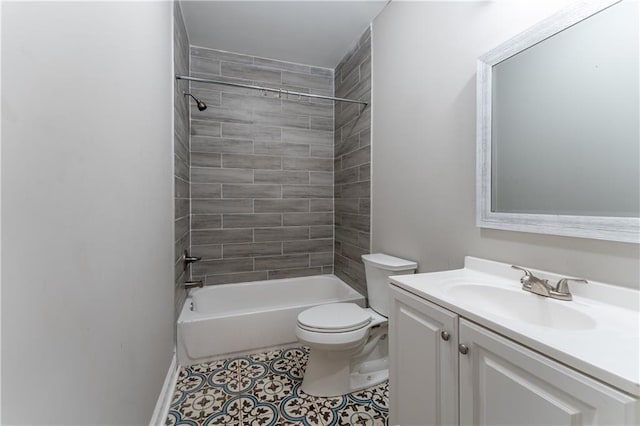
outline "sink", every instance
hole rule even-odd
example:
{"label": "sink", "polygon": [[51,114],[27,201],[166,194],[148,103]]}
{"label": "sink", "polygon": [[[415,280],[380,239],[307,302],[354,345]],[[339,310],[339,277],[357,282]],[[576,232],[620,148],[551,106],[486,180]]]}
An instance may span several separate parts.
{"label": "sink", "polygon": [[509,320],[513,320],[548,328],[568,330],[588,330],[596,327],[596,321],[586,314],[570,307],[571,302],[557,301],[530,293],[522,290],[482,284],[461,282],[459,283],[448,283],[446,293],[460,305],[465,305],[477,310],[481,310]]}

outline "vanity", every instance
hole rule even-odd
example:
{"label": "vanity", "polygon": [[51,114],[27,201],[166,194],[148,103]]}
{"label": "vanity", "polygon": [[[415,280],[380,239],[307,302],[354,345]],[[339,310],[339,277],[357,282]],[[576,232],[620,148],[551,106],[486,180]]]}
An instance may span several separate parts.
{"label": "vanity", "polygon": [[[466,256],[463,269],[391,277],[389,325],[390,425],[636,425],[640,424],[640,291],[535,270],[515,269],[511,265]],[[638,3],[625,0],[581,1],[546,19],[481,56],[477,64],[476,226],[484,228],[640,244],[640,80]]]}
{"label": "vanity", "polygon": [[[596,282],[569,285],[574,300],[559,300],[524,291],[520,279],[524,274],[507,264],[466,256],[464,269],[391,277],[390,344],[390,425],[636,425],[640,420],[640,292]],[[533,270],[535,276],[554,284],[564,277],[557,274]]]}

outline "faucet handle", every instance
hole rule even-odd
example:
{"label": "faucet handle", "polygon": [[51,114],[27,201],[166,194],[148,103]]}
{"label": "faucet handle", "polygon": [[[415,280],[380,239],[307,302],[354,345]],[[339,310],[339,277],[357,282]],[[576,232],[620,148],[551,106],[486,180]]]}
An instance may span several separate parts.
{"label": "faucet handle", "polygon": [[183,261],[183,268],[186,272],[190,264],[199,261],[203,258],[201,257],[190,256],[188,250],[185,249],[183,253],[182,259]]}
{"label": "faucet handle", "polygon": [[584,283],[588,283],[588,281],[584,279],[572,278],[563,278],[558,281],[555,290],[558,293],[570,294],[570,292],[568,284],[569,282]]}
{"label": "faucet handle", "polygon": [[551,288],[546,279],[541,279],[537,277],[530,271],[524,268],[512,264],[511,268],[523,271],[525,274],[520,280],[524,290],[531,291],[537,294],[548,296]]}
{"label": "faucet handle", "polygon": [[530,277],[534,275],[528,270],[522,267],[515,265],[511,265],[511,268],[519,270],[524,272],[526,277]]}

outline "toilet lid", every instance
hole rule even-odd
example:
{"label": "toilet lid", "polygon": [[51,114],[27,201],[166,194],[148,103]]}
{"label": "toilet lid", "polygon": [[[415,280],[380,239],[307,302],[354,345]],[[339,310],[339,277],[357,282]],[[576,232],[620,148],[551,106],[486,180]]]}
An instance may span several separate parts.
{"label": "toilet lid", "polygon": [[370,323],[372,319],[370,313],[354,303],[335,303],[331,304],[320,305],[306,310],[299,314],[298,319],[299,325],[316,330],[329,332],[346,331],[351,331],[361,328]]}

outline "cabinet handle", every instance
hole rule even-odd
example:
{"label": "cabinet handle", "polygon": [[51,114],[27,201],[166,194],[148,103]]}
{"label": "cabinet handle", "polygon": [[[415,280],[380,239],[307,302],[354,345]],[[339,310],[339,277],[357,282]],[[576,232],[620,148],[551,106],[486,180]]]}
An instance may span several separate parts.
{"label": "cabinet handle", "polygon": [[468,353],[469,349],[466,345],[462,344],[460,344],[459,347],[459,352],[464,355],[466,355]]}
{"label": "cabinet handle", "polygon": [[450,334],[448,332],[444,331],[441,332],[441,337],[444,341],[448,341],[450,337]]}

